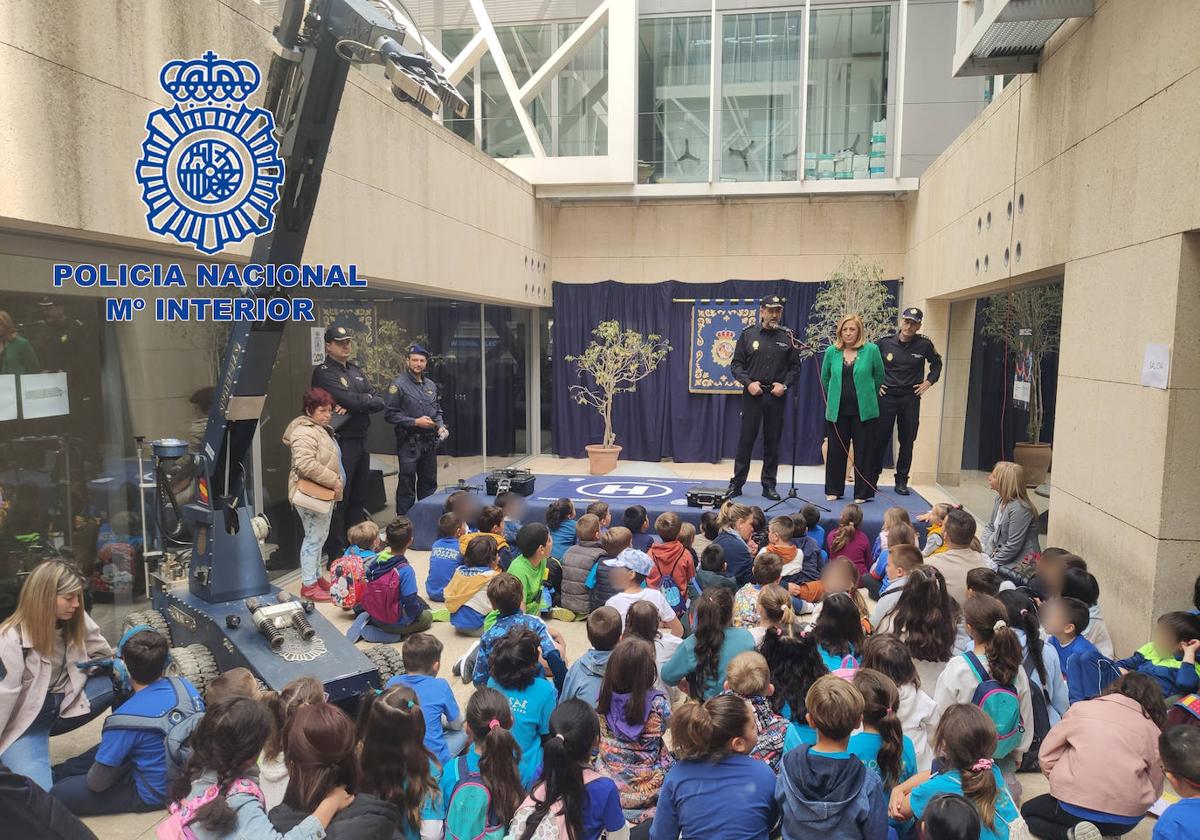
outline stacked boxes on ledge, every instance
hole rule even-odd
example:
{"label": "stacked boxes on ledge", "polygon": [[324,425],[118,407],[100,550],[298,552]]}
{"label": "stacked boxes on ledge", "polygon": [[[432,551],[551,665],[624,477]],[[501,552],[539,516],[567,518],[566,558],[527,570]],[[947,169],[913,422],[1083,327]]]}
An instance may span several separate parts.
{"label": "stacked boxes on ledge", "polygon": [[871,140],[868,158],[868,172],[870,178],[881,178],[886,177],[887,144],[886,140],[887,122],[885,118],[880,120],[872,122]]}

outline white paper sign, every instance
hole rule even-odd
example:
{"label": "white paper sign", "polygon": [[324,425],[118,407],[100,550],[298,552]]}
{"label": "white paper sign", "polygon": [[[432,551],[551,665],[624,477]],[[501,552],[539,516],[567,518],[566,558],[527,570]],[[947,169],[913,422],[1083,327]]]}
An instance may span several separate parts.
{"label": "white paper sign", "polygon": [[324,334],[325,330],[321,327],[310,327],[311,360],[314,366],[321,364],[325,361]]}
{"label": "white paper sign", "polygon": [[25,419],[33,419],[66,415],[70,413],[67,384],[67,372],[43,374],[22,375],[20,379],[22,414]]}
{"label": "white paper sign", "polygon": [[0,421],[17,419],[17,404],[16,375],[0,375]]}
{"label": "white paper sign", "polygon": [[1141,375],[1141,384],[1148,387],[1167,389],[1169,377],[1170,357],[1170,345],[1149,343],[1145,345],[1143,363]]}

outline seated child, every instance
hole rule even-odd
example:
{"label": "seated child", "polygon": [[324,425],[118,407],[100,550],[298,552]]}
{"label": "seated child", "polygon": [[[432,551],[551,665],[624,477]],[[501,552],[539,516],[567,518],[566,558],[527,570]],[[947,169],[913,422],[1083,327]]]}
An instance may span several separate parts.
{"label": "seated child", "polygon": [[567,550],[576,543],[576,514],[573,503],[570,498],[559,498],[548,506],[546,512],[546,524],[551,536],[552,542],[551,557],[560,564]]}
{"label": "seated child", "polygon": [[904,734],[898,712],[899,692],[895,683],[883,673],[862,667],[854,674],[853,685],[862,695],[864,700],[862,730],[850,736],[848,752],[857,756],[867,767],[878,775],[883,783],[885,797],[890,797],[893,787],[917,774],[917,761],[914,743]]}
{"label": "seated child", "polygon": [[465,555],[467,545],[477,536],[490,537],[496,544],[497,563],[501,571],[506,571],[517,553],[504,534],[504,523],[502,510],[495,506],[485,506],[480,512],[478,518],[478,531],[463,534],[459,540],[459,551]]}
{"label": "seated child", "polygon": [[645,507],[638,505],[632,505],[625,510],[623,517],[623,524],[631,532],[633,541],[632,547],[643,552],[648,552],[649,548],[656,541],[654,536],[648,533],[649,523]]}
{"label": "seated child", "polygon": [[936,775],[928,771],[919,773],[894,788],[889,814],[893,819],[924,819],[931,800],[942,793],[964,796],[973,806],[981,818],[982,830],[978,840],[1009,840],[1009,827],[1020,814],[1007,788],[999,767],[992,757],[997,747],[996,727],[989,716],[980,708],[970,703],[960,703],[948,707],[944,712],[935,736],[935,751],[940,760],[940,769]]}
{"label": "seated child", "polygon": [[1098,695],[1109,682],[1118,675],[1111,665],[1083,635],[1089,620],[1087,605],[1075,598],[1056,598],[1044,603],[1042,610],[1042,628],[1050,636],[1049,643],[1057,652],[1061,670],[1068,686],[1068,702],[1072,704]]}
{"label": "seated child", "polygon": [[446,605],[450,615],[450,622],[457,632],[466,635],[479,635],[483,632],[485,620],[492,608],[487,596],[486,590],[490,580],[498,574],[496,541],[485,535],[475,534],[464,552],[465,565],[458,567],[444,591]]}
{"label": "seated child", "polygon": [[412,544],[413,526],[409,517],[399,516],[386,527],[386,539],[388,548],[367,564],[364,570],[366,582],[358,616],[346,634],[353,642],[361,638],[371,642],[389,643],[411,634],[428,630],[432,624],[432,614],[428,606],[419,596],[416,575],[404,554]]}
{"label": "seated child", "polygon": [[973,804],[964,797],[956,794],[939,794],[931,798],[925,809],[924,816],[920,823],[919,836],[924,840],[979,840],[982,828],[980,817]]}
{"label": "seated child", "polygon": [[[911,525],[906,522],[900,522],[880,532],[880,537],[883,541],[881,550],[874,556],[872,568],[869,576],[863,579],[864,584],[874,599],[878,600],[891,581],[887,574],[887,566],[890,549],[902,543],[918,547],[918,538],[916,532]],[[877,579],[879,586],[874,585]]]}
{"label": "seated child", "polygon": [[1163,769],[1174,790],[1180,797],[1180,801],[1169,807],[1158,819],[1153,831],[1152,840],[1187,840],[1195,837],[1196,827],[1200,825],[1200,728],[1193,726],[1177,726],[1165,730],[1159,737],[1159,751]]}
{"label": "seated child", "polygon": [[257,760],[258,768],[258,783],[263,794],[267,811],[282,803],[290,781],[289,769],[285,759],[285,736],[289,723],[296,712],[305,705],[325,703],[324,685],[313,676],[303,676],[291,680],[279,692],[269,691],[260,700],[271,715],[272,725],[269,736],[262,747]]}
{"label": "seated child", "polygon": [[566,550],[562,562],[562,580],[560,598],[561,606],[578,616],[586,616],[591,610],[589,580],[593,579],[593,573],[605,552],[599,543],[600,529],[599,520],[595,515],[586,514],[578,519],[576,530],[577,543]]}
{"label": "seated child", "polygon": [[806,696],[817,680],[829,673],[819,654],[816,637],[811,633],[804,633],[794,624],[783,628],[779,633],[769,633],[765,637],[760,651],[767,661],[775,690],[771,700],[776,711],[790,722],[784,743],[785,753],[803,744],[816,744],[817,733],[807,722]]}
{"label": "seated child", "polygon": [[360,603],[365,587],[365,565],[376,557],[382,545],[379,528],[376,523],[368,519],[353,526],[347,531],[348,547],[346,553],[332,563],[329,596],[332,602],[348,612]]}
{"label": "seated child", "polygon": [[700,533],[710,542],[716,539],[720,531],[718,524],[719,514],[716,510],[706,510],[701,514],[700,521]]}
{"label": "seated child", "polygon": [[99,745],[53,768],[54,785],[50,793],[77,816],[153,811],[163,808],[167,796],[168,738],[178,726],[186,725],[187,720],[173,721],[172,716],[186,719],[203,711],[204,705],[196,689],[182,677],[163,677],[170,647],[167,639],[155,631],[143,630],[126,639],[117,654],[124,661],[134,693],[105,720]]}
{"label": "seated child", "polygon": [[552,549],[552,540],[547,525],[534,522],[523,525],[517,535],[516,544],[520,553],[509,566],[508,573],[514,576],[522,583],[524,593],[523,610],[530,615],[539,615],[550,606],[544,603],[543,588],[549,572],[548,564]]}
{"label": "seated child", "polygon": [[445,513],[438,520],[438,538],[431,547],[429,562],[429,570],[426,582],[426,590],[430,599],[436,602],[444,602],[444,589],[456,570],[463,564],[462,554],[463,548],[460,544],[460,538],[467,535],[466,525],[454,513]]}
{"label": "seated child", "polygon": [[912,742],[917,770],[930,770],[934,756],[932,748],[939,712],[935,702],[922,688],[915,663],[906,645],[893,634],[876,634],[867,639],[864,645],[860,671],[871,670],[887,676],[898,687],[899,701],[895,708],[906,740]]}
{"label": "seated child", "polygon": [[[1089,621],[1083,633],[1084,637],[1095,646],[1100,653],[1109,658],[1114,657],[1114,645],[1099,607],[1100,591],[1097,579],[1086,570],[1068,565],[1064,571],[1062,587],[1061,591],[1063,596],[1077,598],[1089,607]],[[1064,559],[1069,563],[1073,554]]]}
{"label": "seated child", "polygon": [[779,634],[795,623],[797,619],[792,608],[792,598],[782,586],[769,583],[760,590],[757,603],[759,620],[756,626],[748,628],[754,640],[756,647],[760,646],[768,634]]}
{"label": "seated child", "polygon": [[770,672],[765,658],[755,650],[736,655],[729,663],[724,684],[725,691],[748,701],[753,709],[757,738],[748,755],[765,763],[776,773],[783,754],[783,744],[790,723],[775,711],[769,699],[775,690],[770,680]]}
{"label": "seated child", "polygon": [[1200,668],[1196,662],[1197,652],[1200,648],[1200,617],[1187,612],[1178,611],[1166,613],[1158,619],[1152,640],[1140,648],[1130,657],[1116,661],[1116,665],[1124,671],[1136,671],[1153,677],[1159,684],[1165,697],[1196,692],[1200,682]]}
{"label": "seated child", "polygon": [[[689,555],[692,561],[693,569],[699,569],[699,556],[694,547],[697,533],[696,526],[689,522],[681,522],[680,531],[678,539],[683,544]],[[698,590],[693,583],[694,592]]]}
{"label": "seated child", "polygon": [[410,688],[416,695],[423,714],[425,726],[424,746],[443,766],[465,749],[467,739],[462,730],[463,722],[458,705],[448,682],[437,676],[440,669],[443,646],[440,640],[427,632],[410,635],[403,643],[401,651],[405,674],[395,676],[386,684],[385,689],[401,685]]}
{"label": "seated child", "polygon": [[[474,691],[466,705],[465,730],[471,744],[465,753],[442,768],[439,803],[444,815],[443,823],[447,837],[501,838],[526,793],[520,783],[517,759],[520,749],[511,732],[515,721],[508,699],[495,689],[483,687]],[[460,782],[476,782],[486,790],[487,798],[474,796]],[[489,760],[482,767],[484,756]],[[434,830],[433,836],[442,836]]]}
{"label": "seated child", "polygon": [[661,678],[662,669],[682,644],[684,639],[669,632],[664,632],[657,609],[650,601],[639,601],[631,605],[626,615],[622,638],[633,636],[644,640],[653,645],[655,652],[655,665],[659,675],[655,682],[655,687],[666,694],[673,704],[679,697],[679,690],[667,685]]}
{"label": "seated child", "polygon": [[673,512],[667,512],[658,516],[654,525],[661,542],[651,545],[648,554],[653,564],[646,582],[648,586],[661,592],[667,603],[674,610],[676,617],[681,619],[687,615],[691,585],[696,573],[690,553],[679,539],[682,523],[678,515]]}
{"label": "seated child", "polygon": [[[849,558],[835,557],[827,563],[822,571],[821,580],[824,591],[824,600],[834,594],[845,593],[850,597],[859,611],[864,634],[871,632],[870,611],[858,585],[858,568]],[[809,618],[813,623],[817,622],[825,600],[815,605]]]}
{"label": "seated child", "polygon": [[806,504],[800,511],[798,515],[804,521],[806,534],[821,548],[823,560],[828,560],[829,556],[825,548],[827,538],[826,531],[821,522],[820,510],[814,505]]}
{"label": "seated child", "polygon": [[205,694],[207,705],[211,706],[234,697],[247,697],[253,699],[260,699],[261,693],[256,679],[251,671],[244,667],[236,667],[222,673],[208,684]]}
{"label": "seated child", "polygon": [[749,506],[751,517],[752,536],[750,541],[760,548],[767,545],[768,537],[768,532],[767,519],[764,510],[758,506]]}
{"label": "seated child", "polygon": [[778,820],[778,809],[774,799],[775,777],[769,766],[750,757],[756,741],[751,736],[754,719],[747,704],[734,695],[715,696],[702,704],[688,702],[672,717],[670,727],[677,760],[667,773],[659,796],[657,810],[649,833],[650,840],[675,840],[679,838],[723,838],[742,840],[770,837]]}
{"label": "seated child", "polygon": [[818,835],[827,840],[884,840],[888,837],[887,802],[880,776],[868,770],[861,760],[848,749],[851,733],[861,724],[864,705],[863,697],[853,685],[838,677],[826,675],[816,681],[806,695],[807,721],[817,732],[817,743],[800,747],[784,754],[775,795],[780,808],[783,840],[807,840]]}
{"label": "seated child", "polygon": [[612,524],[612,517],[609,506],[606,502],[596,501],[589,504],[585,512],[586,514],[595,516],[599,522],[599,534],[605,533]]}
{"label": "seated child", "polygon": [[516,536],[522,524],[521,520],[525,512],[525,506],[524,497],[514,491],[505,491],[495,495],[494,506],[500,508],[503,514],[503,526],[502,533],[506,541],[510,544],[515,543]]}
{"label": "seated child", "polygon": [[490,658],[493,647],[512,630],[522,628],[530,630],[540,643],[542,656],[554,675],[555,687],[561,686],[566,674],[566,668],[562,653],[540,617],[522,612],[524,589],[521,581],[510,573],[498,573],[488,582],[487,595],[497,615],[494,624],[482,634],[470,678],[477,687],[486,684],[490,673]]}
{"label": "seated child", "polygon": [[542,739],[549,734],[549,719],[557,703],[557,693],[554,685],[544,678],[543,668],[539,660],[539,638],[535,632],[525,627],[515,627],[498,639],[490,653],[491,674],[486,686],[497,690],[507,698],[514,718],[512,734],[521,750],[519,769],[522,786],[529,789],[537,778],[542,765]]}
{"label": "seated child", "polygon": [[[861,583],[872,597],[877,599],[881,590],[887,583],[884,574],[886,563],[885,555],[890,545],[891,529],[902,524],[912,528],[911,521],[907,510],[900,507],[891,507],[885,510],[883,525],[871,549],[871,566],[868,574],[862,577]],[[916,538],[914,529],[912,538],[915,545]]]}
{"label": "seated child", "polygon": [[[993,597],[997,596],[1004,581],[994,570],[984,567],[971,569],[967,574],[965,580],[965,593],[964,600],[975,595],[987,595]],[[931,563],[938,568],[942,568],[941,564]],[[949,590],[949,580],[946,586]]]}
{"label": "seated child", "polygon": [[622,629],[621,615],[614,609],[606,606],[591,612],[587,620],[587,634],[591,648],[571,665],[567,673],[560,696],[560,702],[573,698],[579,698],[594,707],[598,699],[606,665],[613,649],[621,637]]}
{"label": "seated child", "polygon": [[792,594],[809,603],[819,601],[823,595],[823,588],[820,582],[820,574],[825,564],[826,555],[815,540],[807,532],[807,523],[803,516],[788,517],[792,523],[792,533],[791,542],[797,549],[797,555],[794,561],[786,562],[781,573],[782,581]]}
{"label": "seated child", "polygon": [[674,610],[659,590],[645,587],[645,583],[653,568],[653,561],[643,552],[631,548],[623,551],[615,558],[603,560],[603,565],[607,568],[609,579],[616,593],[608,601],[606,605],[615,608],[623,619],[629,608],[635,602],[644,600],[653,603],[658,610],[663,627],[678,636],[683,637],[682,625]]}
{"label": "seated child", "polygon": [[718,586],[729,589],[731,593],[736,593],[738,587],[733,577],[726,574],[727,570],[723,547],[715,543],[710,543],[701,551],[700,565],[697,571],[696,581],[701,592],[713,587]]}
{"label": "seated child", "polygon": [[770,551],[764,551],[754,559],[751,572],[751,581],[739,589],[735,594],[733,618],[733,626],[747,628],[755,627],[759,624],[758,603],[759,594],[764,586],[779,584],[781,571],[783,564],[779,556]]}
{"label": "seated child", "polygon": [[879,594],[874,611],[871,617],[872,626],[877,627],[884,616],[895,607],[908,580],[909,573],[924,564],[924,557],[916,546],[903,540],[909,534],[915,535],[910,526],[900,525],[892,528],[892,537],[889,541],[889,548],[885,554],[886,560],[886,584]]}
{"label": "seated child", "polygon": [[946,517],[952,508],[950,504],[942,502],[934,504],[926,517],[921,517],[927,524],[925,545],[922,549],[923,556],[928,557],[942,552],[947,549],[943,533]]}
{"label": "seated child", "polygon": [[852,598],[847,593],[835,593],[826,597],[822,603],[822,610],[811,630],[818,641],[820,654],[827,669],[833,671],[858,668],[858,658],[862,649],[864,637],[860,613]]}
{"label": "seated child", "polygon": [[[613,526],[601,535],[599,542],[603,553],[600,560],[615,558],[632,545],[632,533],[624,526]],[[596,574],[589,578],[591,582],[589,601],[589,605],[592,610],[604,605],[616,593],[606,568],[602,562],[596,569]]]}

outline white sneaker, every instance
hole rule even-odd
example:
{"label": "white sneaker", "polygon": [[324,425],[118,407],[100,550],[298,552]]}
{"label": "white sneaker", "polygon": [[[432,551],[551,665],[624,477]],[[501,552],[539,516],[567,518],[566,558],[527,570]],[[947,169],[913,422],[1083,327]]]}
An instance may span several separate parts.
{"label": "white sneaker", "polygon": [[465,669],[465,665],[469,657],[475,652],[481,642],[477,640],[470,646],[466,652],[454,665],[452,669],[452,673],[460,678],[464,684],[471,684],[473,674]]}
{"label": "white sneaker", "polygon": [[1103,836],[1098,827],[1091,822],[1083,821],[1068,830],[1068,836],[1069,840],[1102,840]]}

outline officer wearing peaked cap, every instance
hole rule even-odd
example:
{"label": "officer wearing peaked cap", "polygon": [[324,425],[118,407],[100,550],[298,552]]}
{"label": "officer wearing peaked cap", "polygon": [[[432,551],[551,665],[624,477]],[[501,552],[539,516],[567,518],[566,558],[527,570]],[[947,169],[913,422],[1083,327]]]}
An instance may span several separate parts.
{"label": "officer wearing peaked cap", "polygon": [[437,492],[437,467],[436,446],[449,435],[443,420],[437,385],[425,375],[430,353],[420,344],[410,346],[408,357],[408,369],[397,377],[388,389],[385,418],[395,428],[398,462],[398,478],[396,494],[396,512],[403,516],[418,500]]}
{"label": "officer wearing peaked cap", "polygon": [[368,484],[370,457],[366,442],[371,414],[384,409],[384,401],[376,392],[361,367],[350,358],[353,352],[353,332],[344,325],[331,324],[324,333],[326,361],[312,369],[311,387],[325,389],[333,398],[336,405],[332,424],[341,450],[342,464],[345,475],[345,491],[334,511],[325,547],[331,558],[339,557],[347,550],[346,531],[368,517],[365,507]]}

